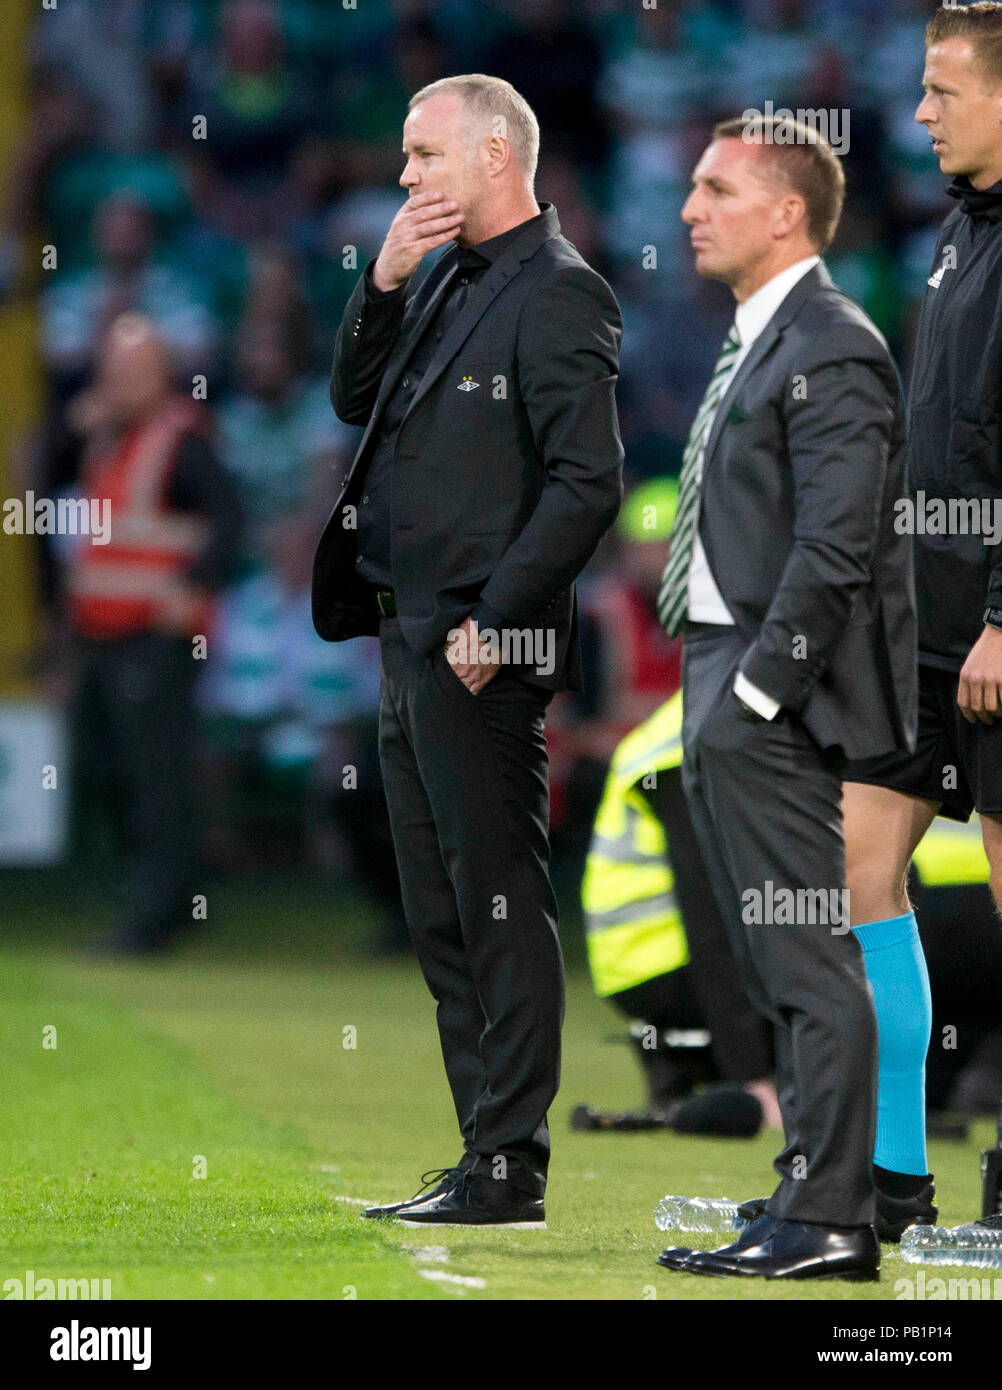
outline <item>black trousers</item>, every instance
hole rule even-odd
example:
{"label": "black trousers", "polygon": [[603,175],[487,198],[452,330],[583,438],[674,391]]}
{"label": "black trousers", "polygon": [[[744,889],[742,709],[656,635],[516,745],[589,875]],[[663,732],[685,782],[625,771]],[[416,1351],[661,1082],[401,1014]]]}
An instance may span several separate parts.
{"label": "black trousers", "polygon": [[535,1194],[544,1191],[550,1151],[547,1111],[558,1089],[564,998],[563,963],[557,933],[558,910],[549,877],[547,752],[542,724],[552,693],[502,668],[478,695],[469,693],[440,650],[430,659],[410,649],[395,617],[380,622],[381,657],[380,758],[408,928],[428,987],[437,1002],[437,1020],[445,1065],[468,1161]]}
{"label": "black trousers", "polygon": [[197,848],[193,786],[193,759],[196,722],[193,694],[198,669],[189,639],[150,631],[115,640],[79,640],[81,664],[75,711],[75,763],[84,803],[97,799],[110,815],[125,857],[123,929],[139,942],[164,939],[191,925]]}
{"label": "black trousers", "polygon": [[[781,710],[773,722],[749,716],[731,690],[746,643],[734,629],[689,625],[683,651],[685,790],[703,855],[751,1000],[775,1024],[778,1093],[787,1143],[774,1163],[781,1179],[768,1208],[778,1218],[836,1226],[870,1225],[875,1217],[872,1173],[877,1063],[876,1022],[861,951],[848,924],[822,920],[814,891],[841,892],[846,883],[841,811],[841,756],[823,753],[794,715]],[[775,894],[783,889],[798,894],[791,923]]]}

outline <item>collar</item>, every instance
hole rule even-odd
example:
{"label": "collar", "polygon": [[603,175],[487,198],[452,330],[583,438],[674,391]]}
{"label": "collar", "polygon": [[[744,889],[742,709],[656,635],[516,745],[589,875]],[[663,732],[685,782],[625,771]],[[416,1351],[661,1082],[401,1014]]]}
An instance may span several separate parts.
{"label": "collar", "polygon": [[791,290],[822,259],[816,254],[792,264],[769,280],[736,309],[735,322],[742,350],[749,348],[764,329]]}
{"label": "collar", "polygon": [[472,247],[461,248],[458,253],[457,264],[460,270],[480,269],[495,262],[512,243],[519,239],[526,230],[549,221],[550,212],[555,216],[552,204],[540,202],[540,213],[495,236]]}
{"label": "collar", "polygon": [[972,217],[982,217],[996,221],[1002,220],[1002,180],[983,190],[975,189],[966,175],[960,175],[946,189],[948,195],[960,201],[962,211]]}

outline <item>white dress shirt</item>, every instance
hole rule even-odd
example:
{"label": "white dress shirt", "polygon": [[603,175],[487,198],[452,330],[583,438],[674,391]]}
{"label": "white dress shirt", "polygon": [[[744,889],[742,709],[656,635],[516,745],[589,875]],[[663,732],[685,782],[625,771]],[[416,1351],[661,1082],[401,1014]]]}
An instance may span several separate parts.
{"label": "white dress shirt", "polygon": [[[818,254],[796,262],[769,280],[736,309],[735,328],[741,345],[734,358],[728,380],[717,404],[718,411],[723,408],[734,376],[752,346],[796,283],[821,260]],[[688,618],[695,622],[734,626],[734,621],[714,579],[697,529],[694,541],[688,581]],[[779,703],[756,687],[740,671],[735,678],[734,691],[743,702],[768,719],[773,719],[780,708]],[[697,470],[701,479],[706,444],[716,412],[706,422]]]}

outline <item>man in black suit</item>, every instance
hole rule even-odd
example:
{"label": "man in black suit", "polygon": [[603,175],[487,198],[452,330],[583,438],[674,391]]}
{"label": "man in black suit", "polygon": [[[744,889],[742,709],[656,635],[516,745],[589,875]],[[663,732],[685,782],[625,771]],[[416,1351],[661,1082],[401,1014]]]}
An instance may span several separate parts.
{"label": "man in black suit", "polygon": [[[555,209],[532,195],[539,131],[530,108],[509,83],[476,73],[435,83],[412,97],[404,127],[406,201],[346,307],[333,355],[332,400],[340,418],[367,428],[317,549],[313,583],[313,619],[320,635],[332,641],[379,633],[382,658],[380,754],[408,925],[437,1011],[442,1050],[465,1149],[459,1164],[440,1172],[432,1192],[366,1212],[419,1224],[541,1225],[550,1145],[546,1114],[558,1087],[564,988],[555,899],[548,875],[548,792],[544,713],[555,690],[582,688],[574,581],[617,514],[622,495],[622,450],[614,401],[622,318],[611,290],[561,235]],[[454,241],[415,290],[410,279],[425,253]]]}
{"label": "man in black suit", "polygon": [[808,127],[759,118],[722,123],[695,170],[693,189],[681,215],[691,229],[697,273],[728,283],[737,301],[736,319],[687,444],[672,546],[658,604],[668,632],[683,631],[684,777],[693,819],[751,997],[776,1026],[777,1084],[787,1145],[775,1162],[781,1184],[735,1243],[717,1252],[665,1251],[665,1266],[720,1276],[877,1278],[879,1270],[872,1164],[877,1056],[875,1017],[860,947],[849,927],[840,776],[847,757],[913,745],[916,718],[915,625],[910,540],[895,531],[893,503],[903,489],[903,410],[898,377],[884,340],[859,307],[834,287],[819,257],[837,228],[845,181],[831,148]]}

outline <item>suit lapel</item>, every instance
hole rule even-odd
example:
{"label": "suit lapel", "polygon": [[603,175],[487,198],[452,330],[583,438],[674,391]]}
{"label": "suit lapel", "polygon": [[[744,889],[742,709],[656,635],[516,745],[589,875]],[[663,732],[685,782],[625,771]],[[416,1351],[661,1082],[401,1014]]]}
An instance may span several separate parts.
{"label": "suit lapel", "polygon": [[464,307],[454,320],[428,365],[419,388],[409,406],[408,415],[429,391],[466,340],[495,297],[521,270],[522,264],[532,256],[544,242],[558,235],[560,230],[555,208],[544,203],[541,208],[545,214],[542,220],[512,243],[474,286]]}
{"label": "suit lapel", "polygon": [[[408,415],[431,387],[459,349],[496,295],[521,269],[522,263],[534,254],[544,242],[560,234],[559,220],[552,204],[542,203],[543,219],[511,244],[475,286],[462,312],[458,315],[440,344],[407,411]],[[346,490],[378,424],[386,405],[402,374],[415,346],[430,323],[457,270],[458,248],[452,247],[429,273],[429,279],[440,274],[438,282],[430,289],[425,303],[403,330],[388,360],[374,407],[344,484]],[[415,296],[415,303],[425,290],[424,284]]]}
{"label": "suit lapel", "polygon": [[730,379],[717,407],[706,444],[703,461],[704,478],[722,433],[732,404],[745,381],[764,361],[806,300],[821,289],[832,286],[831,278],[823,262],[819,262],[796,283],[783,300]]}
{"label": "suit lapel", "polygon": [[[458,253],[453,248],[430,273],[432,277],[441,269],[441,276],[437,284],[431,290],[424,305],[412,318],[410,322],[403,330],[387,361],[374,407],[364,435],[356,453],[355,464],[360,458],[375,428],[416,344],[456,273]],[[420,289],[416,298],[422,294]]]}
{"label": "suit lapel", "polygon": [[775,316],[757,338],[737,369],[732,375],[715,411],[709,435],[705,447],[702,472],[704,477],[724,427],[734,395],[748,377],[761,363],[778,340],[780,333]]}

